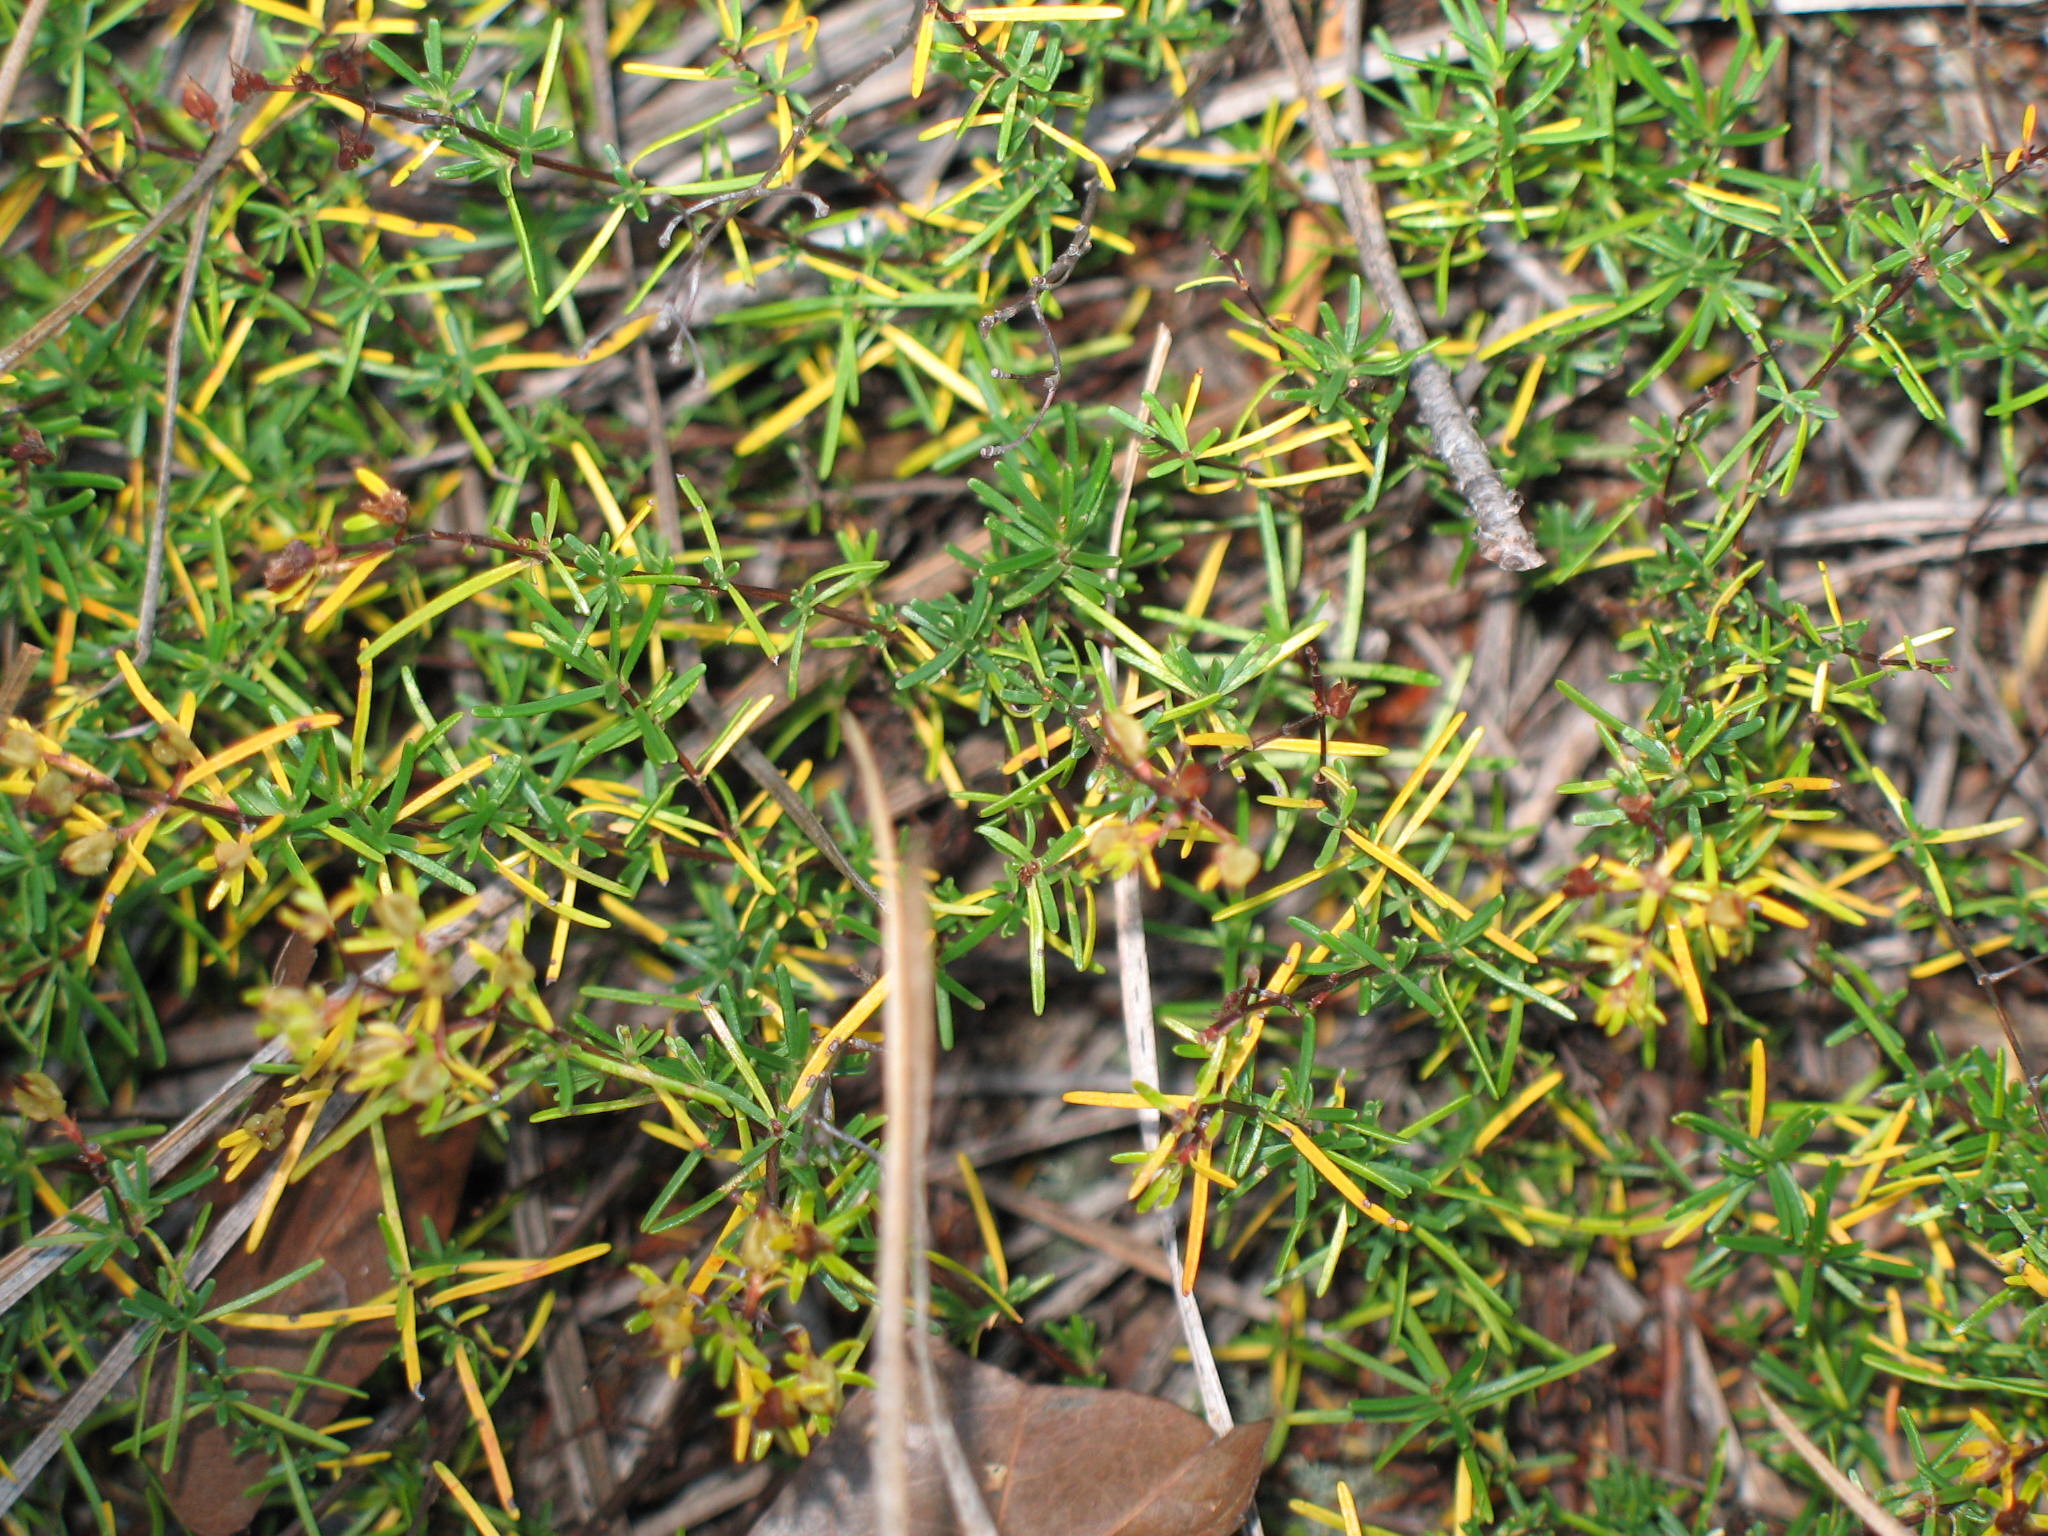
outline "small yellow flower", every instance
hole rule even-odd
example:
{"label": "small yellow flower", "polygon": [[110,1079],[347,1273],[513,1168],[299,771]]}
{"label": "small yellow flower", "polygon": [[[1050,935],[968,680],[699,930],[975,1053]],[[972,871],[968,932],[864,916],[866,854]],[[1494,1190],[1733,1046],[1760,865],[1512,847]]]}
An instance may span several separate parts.
{"label": "small yellow flower", "polygon": [[228,1157],[225,1180],[232,1183],[264,1152],[273,1150],[282,1145],[289,1117],[288,1105],[281,1103],[244,1119],[241,1125],[221,1138],[219,1147]]}
{"label": "small yellow flower", "polygon": [[259,888],[268,881],[268,871],[262,860],[253,852],[255,844],[276,832],[283,823],[283,816],[273,816],[252,829],[246,828],[236,837],[230,838],[222,831],[213,829],[216,840],[205,866],[216,871],[216,878],[209,890],[204,907],[211,912],[225,899],[237,905],[241,902],[245,881],[252,874]]}
{"label": "small yellow flower", "polygon": [[1198,887],[1206,892],[1219,884],[1240,893],[1258,873],[1262,863],[1260,855],[1244,844],[1235,840],[1216,845],[1211,861],[1198,880]]}
{"label": "small yellow flower", "polygon": [[1149,885],[1157,889],[1161,878],[1152,852],[1165,830],[1159,824],[1149,821],[1133,823],[1111,815],[1089,826],[1083,870],[1087,875],[1119,877],[1141,868]]}
{"label": "small yellow flower", "polygon": [[636,1299],[646,1318],[656,1351],[666,1357],[671,1374],[675,1375],[696,1344],[698,1333],[698,1298],[676,1278],[664,1279],[646,1266],[636,1264],[630,1268],[644,1283]]}
{"label": "small yellow flower", "polygon": [[257,1030],[259,1037],[283,1035],[294,1059],[303,1070],[310,1068],[313,1055],[330,1028],[325,990],[318,986],[303,988],[275,986],[258,989],[247,998],[257,1008],[259,1015]]}

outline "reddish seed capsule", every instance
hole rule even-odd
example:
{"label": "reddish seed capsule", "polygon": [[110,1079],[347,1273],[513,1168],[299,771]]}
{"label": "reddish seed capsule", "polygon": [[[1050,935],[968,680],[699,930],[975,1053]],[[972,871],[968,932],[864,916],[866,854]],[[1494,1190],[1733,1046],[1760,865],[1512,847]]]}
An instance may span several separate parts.
{"label": "reddish seed capsule", "polygon": [[6,450],[6,456],[18,464],[26,466],[45,466],[54,462],[55,456],[49,449],[43,435],[34,426],[24,425],[19,429],[17,441]]}
{"label": "reddish seed capsule", "polygon": [[373,145],[368,133],[351,130],[345,125],[339,129],[336,162],[339,169],[346,171],[352,170],[370,158],[373,151]]}
{"label": "reddish seed capsule", "polygon": [[301,539],[294,538],[281,550],[264,562],[264,579],[266,587],[273,592],[288,588],[306,575],[315,564],[315,553],[311,546]]}
{"label": "reddish seed capsule", "polygon": [[249,69],[239,63],[231,64],[232,80],[232,98],[237,105],[242,104],[253,95],[276,91],[276,85],[260,72]]}
{"label": "reddish seed capsule", "polygon": [[360,52],[353,48],[337,48],[324,55],[320,63],[330,85],[343,90],[353,90],[361,85]]}
{"label": "reddish seed capsule", "polygon": [[789,1429],[799,1421],[799,1412],[791,1402],[788,1393],[778,1386],[772,1386],[764,1392],[754,1411],[754,1420],[759,1427],[772,1431]]}
{"label": "reddish seed capsule", "polygon": [[181,105],[186,114],[208,128],[218,127],[218,109],[216,100],[195,81],[188,76],[181,91]]}
{"label": "reddish seed capsule", "polygon": [[388,488],[381,493],[367,496],[355,507],[355,512],[387,525],[402,525],[409,519],[411,508],[409,498],[397,488]]}

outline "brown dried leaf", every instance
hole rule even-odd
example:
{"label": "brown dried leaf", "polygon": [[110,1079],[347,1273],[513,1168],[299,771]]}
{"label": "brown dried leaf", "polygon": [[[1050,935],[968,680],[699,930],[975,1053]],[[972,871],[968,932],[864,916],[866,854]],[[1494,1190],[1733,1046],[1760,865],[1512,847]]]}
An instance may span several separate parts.
{"label": "brown dried leaf", "polygon": [[[318,1258],[322,1268],[260,1304],[262,1311],[284,1313],[324,1310],[364,1304],[392,1287],[390,1266],[378,1219],[382,1204],[371,1139],[366,1133],[329,1158],[283,1195],[261,1248],[253,1255],[240,1245],[218,1269],[215,1297],[226,1302]],[[259,1455],[236,1455],[235,1436],[205,1411],[186,1422],[165,1489],[174,1514],[198,1536],[230,1536],[249,1525],[264,1501],[246,1491],[272,1470]],[[399,1204],[410,1237],[418,1238],[428,1218],[443,1235],[450,1230],[475,1142],[477,1121],[431,1138],[422,1138],[411,1115],[383,1121]],[[225,1347],[221,1367],[258,1407],[282,1413],[293,1385],[273,1372],[304,1372],[319,1334],[221,1327]],[[387,1322],[345,1328],[319,1365],[318,1376],[343,1387],[356,1387],[375,1370],[392,1348],[394,1329]],[[293,1412],[297,1422],[318,1429],[338,1417],[348,1400],[338,1391],[311,1392]],[[171,1356],[160,1356],[151,1412],[159,1417],[169,1410]]]}
{"label": "brown dried leaf", "polygon": [[[952,1421],[1002,1536],[1222,1536],[1238,1525],[1256,1487],[1262,1464],[1264,1425],[1244,1425],[1215,1438],[1202,1420],[1162,1400],[1128,1392],[1032,1385],[935,1343],[935,1366]],[[754,1527],[750,1536],[872,1536],[876,1528],[868,1448],[873,1393],[856,1396],[831,1437],[817,1449]],[[911,1461],[910,1528],[914,1536],[953,1536],[957,1530],[926,1420],[914,1409],[909,1436]]]}

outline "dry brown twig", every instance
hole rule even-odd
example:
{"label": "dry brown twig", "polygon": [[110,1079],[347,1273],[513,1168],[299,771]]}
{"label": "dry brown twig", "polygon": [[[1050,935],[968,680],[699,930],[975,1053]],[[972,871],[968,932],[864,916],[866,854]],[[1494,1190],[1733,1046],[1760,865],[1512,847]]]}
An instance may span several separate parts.
{"label": "dry brown twig", "polygon": [[[547,1452],[558,1472],[565,1512],[576,1527],[597,1536],[621,1536],[625,1522],[609,1511],[619,1487],[609,1459],[606,1430],[599,1420],[597,1400],[583,1331],[572,1314],[562,1326],[550,1328],[540,1352],[542,1391],[552,1422],[559,1427]],[[516,1206],[511,1221],[520,1254],[537,1258],[548,1254],[559,1237],[546,1200],[537,1193]],[[538,1129],[530,1120],[514,1119],[508,1140],[508,1172],[516,1183],[540,1188],[547,1163]]]}
{"label": "dry brown twig", "polygon": [[0,725],[15,714],[37,665],[45,653],[42,647],[25,642],[16,645],[7,658],[4,670],[0,670]]}
{"label": "dry brown twig", "polygon": [[[925,896],[922,843],[915,835],[899,841],[890,817],[885,784],[873,748],[857,718],[845,716],[845,739],[867,810],[887,900],[883,928],[890,985],[884,1005],[884,1102],[889,1141],[881,1179],[881,1208],[877,1234],[876,1421],[871,1447],[877,1530],[881,1536],[906,1536],[910,1528],[910,1435],[915,1418],[941,1466],[961,1536],[997,1536],[937,1381],[927,1320],[931,1314],[925,1175],[932,1065],[935,985],[932,930]],[[912,1367],[923,1412],[911,1408]]]}
{"label": "dry brown twig", "polygon": [[177,405],[182,369],[182,345],[206,245],[205,236],[214,201],[214,188],[210,185],[201,192],[187,232],[188,249],[172,310],[170,334],[166,349],[163,417],[160,426],[153,508],[148,534],[143,587],[138,611],[134,663],[138,668],[147,663],[152,653],[164,579],[166,534],[170,505],[172,464],[177,434]]}
{"label": "dry brown twig", "polygon": [[1484,558],[1508,571],[1533,571],[1546,563],[1520,518],[1521,499],[1504,484],[1456,393],[1450,374],[1430,348],[1430,338],[1400,275],[1375,187],[1341,152],[1347,147],[1317,86],[1316,73],[1289,0],[1264,0],[1264,9],[1278,47],[1304,103],[1315,140],[1328,161],[1347,227],[1358,247],[1359,266],[1386,315],[1397,346],[1414,355],[1410,367],[1411,385],[1419,410],[1437,448],[1474,517],[1479,551]]}

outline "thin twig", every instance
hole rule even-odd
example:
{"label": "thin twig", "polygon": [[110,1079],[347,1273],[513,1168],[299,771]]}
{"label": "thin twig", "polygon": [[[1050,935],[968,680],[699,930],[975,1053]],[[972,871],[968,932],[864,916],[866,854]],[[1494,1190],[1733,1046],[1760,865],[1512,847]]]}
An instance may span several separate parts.
{"label": "thin twig", "polygon": [[0,373],[8,372],[58,334],[145,253],[158,235],[212,184],[242,148],[242,133],[256,120],[256,110],[244,106],[222,126],[189,177],[167,196],[153,217],[49,313],[12,341],[0,345]]}
{"label": "thin twig", "polygon": [[[1031,1224],[1085,1246],[1129,1270],[1177,1289],[1179,1273],[1154,1243],[1140,1238],[1122,1225],[1079,1215],[1067,1206],[999,1181],[988,1181],[982,1192],[992,1205]],[[1283,1314],[1277,1301],[1206,1267],[1197,1282],[1196,1292],[1221,1308],[1261,1323],[1277,1323]],[[957,1168],[941,1165],[933,1175],[947,1185],[965,1188]],[[1323,1337],[1319,1325],[1311,1322],[1305,1328],[1312,1340]]]}
{"label": "thin twig", "polygon": [[422,127],[444,129],[505,156],[516,163],[524,161],[530,165],[610,189],[619,184],[609,171],[522,148],[465,120],[433,109],[406,106],[382,100],[356,88],[318,79],[302,70],[281,85],[254,71],[238,70],[235,84],[243,91],[272,94],[304,94],[330,98],[356,108],[361,122],[345,125],[345,132],[366,137],[370,120],[381,117]]}
{"label": "thin twig", "polygon": [[[608,1452],[607,1438],[590,1385],[590,1365],[582,1330],[571,1313],[566,1326],[551,1328],[541,1352],[542,1389],[556,1429],[552,1450],[558,1452],[567,1509],[575,1528],[622,1536],[626,1523],[618,1517],[598,1518],[614,1499],[618,1487]],[[537,1188],[514,1209],[512,1222],[516,1251],[523,1257],[539,1259],[556,1250],[557,1237],[544,1194]],[[520,1185],[537,1184],[544,1177],[546,1160],[538,1129],[530,1119],[514,1118],[508,1141],[508,1172]]]}
{"label": "thin twig", "polygon": [[[921,1158],[909,1149],[913,1134],[912,1052],[901,1032],[907,977],[892,973],[884,1010],[884,1105],[889,1144],[881,1171],[876,1263],[877,1316],[874,1336],[876,1411],[870,1453],[876,1504],[876,1527],[881,1536],[905,1536],[910,1521],[908,1445],[910,1414],[908,1327],[910,1250],[914,1240],[912,1212]],[[887,887],[897,883],[896,857],[888,831],[886,792],[864,729],[849,715],[844,726],[847,749],[876,827],[873,838],[878,880]],[[883,925],[890,963],[896,959],[895,935],[903,920],[900,900]]]}
{"label": "thin twig", "polygon": [[1366,47],[1364,11],[1364,0],[1342,0],[1340,56],[1344,66],[1341,76],[1342,131],[1354,143],[1365,144],[1369,132],[1359,74]]}
{"label": "thin twig", "polygon": [[37,665],[45,653],[42,647],[22,641],[8,655],[4,670],[0,675],[0,723],[14,715]]}
{"label": "thin twig", "polygon": [[[649,473],[655,505],[655,525],[671,557],[681,548],[680,514],[674,465],[667,440],[662,399],[654,367],[652,347],[643,335],[632,344],[634,379],[646,417],[646,439],[650,456]],[[624,152],[608,50],[609,21],[606,0],[581,0],[582,29],[591,72],[591,96],[600,140]],[[613,237],[614,259],[627,292],[635,290],[638,284],[630,230],[622,222]]]}
{"label": "thin twig", "polygon": [[[788,667],[780,659],[763,660],[720,704],[700,690],[686,702],[701,724],[694,732],[678,737],[678,749],[694,759],[722,733],[726,721],[758,699],[767,698],[768,705],[755,722],[756,730],[786,710],[791,702]],[[805,800],[750,738],[742,736],[733,745],[730,757],[772,796],[831,864],[879,910],[884,905],[882,895],[853,865]],[[925,600],[954,590],[964,582],[966,568],[949,549],[936,551],[888,578],[875,597],[881,607]],[[807,653],[805,678],[814,689],[851,666],[858,653],[851,649]],[[984,555],[990,544],[987,529],[978,527],[953,541],[972,558]],[[813,638],[836,632],[816,625],[810,632]]]}
{"label": "thin twig", "polygon": [[670,1503],[634,1522],[631,1536],[673,1536],[678,1531],[694,1529],[762,1495],[780,1474],[772,1464],[766,1462],[707,1474],[691,1484]]}
{"label": "thin twig", "polygon": [[77,125],[58,119],[50,119],[71,141],[80,154],[82,160],[100,180],[115,189],[129,204],[134,211],[146,217],[150,210],[137,195],[125,176],[108,165],[102,160],[88,135]]}
{"label": "thin twig", "polygon": [[157,456],[155,497],[149,528],[143,587],[138,613],[134,664],[140,669],[150,658],[161,600],[182,361],[182,346],[206,243],[205,236],[213,202],[213,190],[210,186],[202,195],[188,229],[188,251],[174,302],[166,351],[163,411]]}
{"label": "thin twig", "polygon": [[730,756],[778,805],[819,852],[864,897],[879,910],[886,910],[886,898],[854,867],[834,836],[778,767],[752,740],[742,736],[731,745]]}
{"label": "thin twig", "polygon": [[[803,144],[856,89],[912,48],[922,21],[923,5],[913,5],[902,33],[891,43],[834,83],[793,126],[771,163],[751,185],[736,192],[701,199],[680,211],[669,229],[717,206],[721,211],[702,230],[692,230],[693,245],[658,312],[662,323],[676,333],[670,348],[671,361],[679,363],[685,350],[697,354],[691,318],[705,263],[727,228],[744,208],[776,193],[804,197],[822,206],[822,199],[794,187],[779,188],[773,185],[785,166],[791,164]],[[696,357],[699,373],[704,372],[701,356]]]}
{"label": "thin twig", "polygon": [[13,97],[25,68],[27,57],[48,6],[49,0],[29,0],[22,13],[4,59],[0,59],[0,126],[4,126]]}
{"label": "thin twig", "polygon": [[[1014,438],[982,447],[983,458],[996,458],[1016,449],[1031,438],[1050,410],[1063,379],[1063,359],[1043,306],[1044,297],[1064,284],[1092,246],[1093,226],[1102,191],[1102,182],[1091,176],[1084,191],[1073,234],[1058,258],[1044,272],[1032,278],[1023,297],[981,317],[977,325],[985,346],[993,330],[1028,311],[1048,350],[1049,366],[1038,378],[1042,385],[1042,401],[1030,422]],[[1024,380],[1027,376],[992,367],[994,377]]]}
{"label": "thin twig", "polygon": [[[173,307],[166,356],[162,423],[156,469],[156,490],[147,539],[143,588],[138,613],[134,665],[141,668],[151,656],[162,597],[173,456],[175,445],[183,343],[194,298],[216,186],[210,180],[200,187],[200,200],[187,231],[188,249]],[[253,13],[245,8],[236,14],[225,53],[214,79],[215,95],[224,94],[233,59],[246,50],[253,26]],[[223,123],[218,133],[225,136],[229,127]]]}
{"label": "thin twig", "polygon": [[[990,459],[1000,457],[1025,444],[1036,432],[1055,402],[1064,374],[1064,361],[1043,305],[1045,297],[1065,284],[1093,244],[1094,225],[1105,183],[1093,173],[1087,177],[1070,241],[1049,267],[1029,282],[1025,296],[981,317],[977,325],[985,347],[993,330],[1028,312],[1048,350],[1048,370],[1036,376],[1042,386],[1041,402],[1030,422],[1014,438],[982,447],[981,456]],[[1114,172],[1125,169],[1154,139],[1165,135],[1218,75],[1235,50],[1235,43],[1212,51],[1187,78],[1185,88],[1152,115],[1136,136],[1106,160]],[[1023,380],[1028,377],[992,367],[993,377]]]}
{"label": "thin twig", "polygon": [[[1139,879],[1135,871],[1118,876],[1113,885],[1120,989],[1127,1056],[1133,1081],[1160,1086],[1160,1070]],[[1219,1436],[1235,1426],[1198,1303],[1185,1282],[1176,1223],[1171,1206],[1158,1212],[1158,1226],[1173,1297],[1209,1425]],[[1119,495],[1110,530],[1110,553],[1118,560],[1138,466],[1138,441],[1128,443],[1121,469]],[[1140,391],[1139,420],[1150,417],[1143,399],[1157,389],[1172,342],[1172,333],[1163,324],[1158,330]],[[1147,1104],[1137,1111],[1139,1135],[1147,1153],[1157,1147],[1162,1126],[1159,1112]],[[1112,707],[1115,701],[1117,667],[1113,649],[1105,642],[1102,659]],[[1257,1515],[1253,1512],[1250,1529],[1257,1531]],[[1109,580],[1116,581],[1117,568],[1112,566]]]}
{"label": "thin twig", "polygon": [[1376,190],[1352,161],[1341,158],[1345,145],[1327,104],[1317,89],[1315,72],[1292,8],[1292,0],[1262,0],[1272,33],[1302,98],[1315,140],[1327,158],[1347,226],[1357,244],[1359,265],[1386,315],[1397,346],[1410,355],[1411,386],[1419,411],[1457,487],[1473,513],[1481,556],[1509,571],[1532,571],[1545,563],[1520,518],[1521,500],[1501,479],[1459,399],[1447,369],[1430,349],[1432,343],[1401,277]]}

